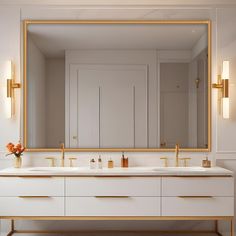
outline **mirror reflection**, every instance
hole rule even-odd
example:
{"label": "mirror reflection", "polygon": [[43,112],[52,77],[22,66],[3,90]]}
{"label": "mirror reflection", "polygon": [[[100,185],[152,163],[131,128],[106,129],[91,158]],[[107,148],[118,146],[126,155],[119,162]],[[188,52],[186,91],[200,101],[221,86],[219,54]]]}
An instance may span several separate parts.
{"label": "mirror reflection", "polygon": [[207,24],[79,24],[41,23],[39,24],[28,24],[27,32],[27,148],[57,148],[62,141],[67,148],[173,148],[177,142],[183,148],[208,148],[208,33]]}

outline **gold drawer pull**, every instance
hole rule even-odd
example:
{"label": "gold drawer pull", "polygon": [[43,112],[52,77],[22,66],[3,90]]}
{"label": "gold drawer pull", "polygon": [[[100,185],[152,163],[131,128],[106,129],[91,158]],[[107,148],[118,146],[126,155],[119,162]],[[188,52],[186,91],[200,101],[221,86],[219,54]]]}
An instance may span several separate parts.
{"label": "gold drawer pull", "polygon": [[17,196],[20,198],[50,198],[50,196]]}
{"label": "gold drawer pull", "polygon": [[213,196],[177,196],[180,198],[213,198]]}
{"label": "gold drawer pull", "polygon": [[129,196],[95,196],[95,198],[129,198]]}
{"label": "gold drawer pull", "polygon": [[34,176],[36,175],[29,176],[31,175],[27,176],[28,175],[24,176],[17,176],[20,178],[34,178],[32,179],[41,178],[52,178],[52,176],[36,176],[38,175]]}

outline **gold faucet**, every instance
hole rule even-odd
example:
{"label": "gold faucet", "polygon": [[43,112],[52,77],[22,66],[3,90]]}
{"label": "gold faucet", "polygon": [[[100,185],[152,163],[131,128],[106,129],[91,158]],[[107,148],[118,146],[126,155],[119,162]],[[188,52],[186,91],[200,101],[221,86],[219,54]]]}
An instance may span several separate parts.
{"label": "gold faucet", "polygon": [[65,165],[65,147],[64,143],[61,143],[61,151],[62,155],[61,160],[61,167],[64,167]]}
{"label": "gold faucet", "polygon": [[178,167],[179,167],[179,147],[180,149],[178,142],[175,146],[175,158],[176,156],[175,161],[175,166]]}

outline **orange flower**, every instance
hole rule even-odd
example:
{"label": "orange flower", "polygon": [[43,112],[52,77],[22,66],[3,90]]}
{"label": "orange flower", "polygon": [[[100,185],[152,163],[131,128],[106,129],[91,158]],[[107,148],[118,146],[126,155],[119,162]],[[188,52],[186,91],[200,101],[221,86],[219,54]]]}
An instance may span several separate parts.
{"label": "orange flower", "polygon": [[15,147],[17,151],[21,152],[20,151],[22,150],[22,146],[19,142]]}
{"label": "orange flower", "polygon": [[6,146],[9,152],[13,152],[14,150],[14,144],[10,143],[8,143],[7,146]]}
{"label": "orange flower", "polygon": [[6,156],[13,154],[17,157],[20,157],[24,151],[26,149],[20,144],[22,143],[19,143],[15,145],[13,143],[9,143],[6,145],[8,152],[9,150],[9,154],[6,154]]}

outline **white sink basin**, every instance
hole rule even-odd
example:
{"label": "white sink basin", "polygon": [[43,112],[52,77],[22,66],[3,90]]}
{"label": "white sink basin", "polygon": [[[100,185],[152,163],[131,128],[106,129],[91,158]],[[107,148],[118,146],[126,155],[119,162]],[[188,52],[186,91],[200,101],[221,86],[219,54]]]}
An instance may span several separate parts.
{"label": "white sink basin", "polygon": [[39,172],[65,172],[78,171],[79,168],[75,167],[32,167],[34,168],[29,168],[28,171]]}
{"label": "white sink basin", "polygon": [[206,171],[206,168],[200,167],[159,167],[151,169],[154,171],[159,171],[174,172],[200,172],[204,171],[202,172]]}

